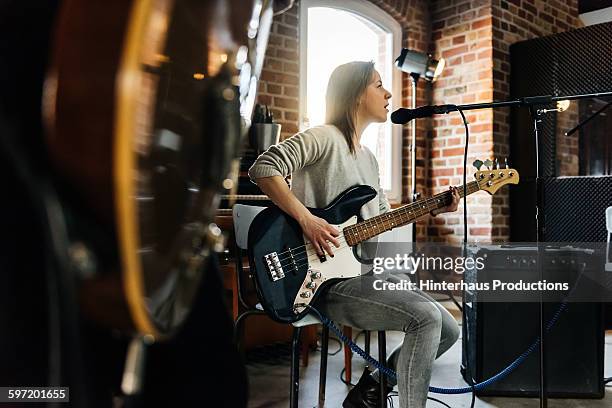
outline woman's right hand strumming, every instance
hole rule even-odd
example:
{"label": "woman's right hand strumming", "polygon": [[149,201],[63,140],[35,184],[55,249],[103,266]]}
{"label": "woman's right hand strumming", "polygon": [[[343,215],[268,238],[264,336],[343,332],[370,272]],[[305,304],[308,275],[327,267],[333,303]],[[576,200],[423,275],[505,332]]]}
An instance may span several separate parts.
{"label": "woman's right hand strumming", "polygon": [[330,243],[337,247],[341,246],[338,240],[339,232],[325,220],[312,214],[293,194],[282,177],[278,176],[273,176],[269,177],[256,179],[257,184],[264,193],[282,210],[297,220],[300,225],[307,240],[311,242],[318,255],[321,256],[326,252],[328,255],[333,256],[332,249]]}
{"label": "woman's right hand strumming", "polygon": [[325,220],[319,217],[310,214],[300,221],[300,225],[305,236],[312,244],[315,250],[319,256],[324,255],[324,252],[333,257],[333,251],[330,244],[332,244],[338,248],[340,244],[337,238],[340,234],[337,229],[332,226]]}

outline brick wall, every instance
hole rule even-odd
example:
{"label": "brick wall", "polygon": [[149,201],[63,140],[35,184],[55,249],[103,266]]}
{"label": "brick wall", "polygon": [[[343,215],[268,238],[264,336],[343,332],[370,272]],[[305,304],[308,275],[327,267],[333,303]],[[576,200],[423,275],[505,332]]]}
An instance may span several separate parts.
{"label": "brick wall", "polygon": [[[454,1],[437,1],[432,4],[432,42],[430,50],[434,55],[444,57],[446,61],[446,66],[439,80],[434,85],[433,104],[463,104],[487,101],[493,99],[493,80],[491,72],[493,48],[492,39],[492,15],[490,1],[456,0]],[[462,164],[465,141],[465,132],[460,115],[456,112],[448,115],[434,117],[432,140],[430,180],[433,193],[446,189],[451,185],[461,185],[463,172]],[[490,109],[465,112],[470,128],[470,145],[468,159],[468,182],[472,180],[472,162],[478,158],[483,160],[492,156],[493,152],[492,132],[493,128],[493,113]],[[492,233],[492,209],[493,199],[485,193],[480,192],[468,197],[469,234],[471,238],[482,239],[490,237]],[[431,220],[428,232],[430,239],[436,241],[459,242],[463,235],[463,203],[456,213],[443,214]]]}
{"label": "brick wall", "polygon": [[[396,19],[402,28],[402,47],[425,52],[427,51],[431,36],[430,19],[427,1],[415,0],[394,1],[388,0],[373,0],[372,2]],[[417,189],[424,197],[430,194],[426,177],[428,172],[429,156],[428,135],[431,129],[430,121],[418,121],[417,125],[416,142],[417,147],[416,166]],[[402,134],[402,202],[407,203],[411,201],[411,192],[410,179],[411,175],[410,132],[410,126],[404,126]],[[417,106],[426,105],[430,100],[430,86],[424,81],[420,81],[417,88]],[[409,107],[412,92],[409,75],[402,73],[402,106]],[[421,239],[426,237],[429,219],[425,218],[417,222],[417,236]]]}
{"label": "brick wall", "polygon": [[[448,63],[439,80],[432,85],[421,79],[417,88],[417,105],[449,103],[464,104],[507,99],[509,95],[509,46],[515,42],[568,30],[579,26],[577,1],[539,0],[371,0],[376,5],[396,19],[402,27],[403,47],[432,53],[437,58],[444,57]],[[258,102],[270,105],[278,122],[282,124],[282,136],[286,137],[298,131],[299,79],[299,0],[292,9],[280,16],[275,16],[260,83]],[[417,190],[426,196],[462,183],[462,169],[464,138],[464,131],[459,114],[451,114],[417,122]],[[507,110],[488,110],[466,112],[470,127],[470,144],[469,163],[478,158],[504,157],[508,155],[509,114]],[[509,238],[508,191],[505,187],[492,197],[482,192],[468,197],[470,238],[482,241],[499,241]],[[454,242],[461,241],[463,232],[462,213],[461,207],[458,212],[424,219],[417,224],[418,239]],[[559,164],[562,174],[577,174],[577,139],[558,137]],[[402,172],[403,202],[410,202],[410,127],[405,125],[403,133]],[[402,106],[409,106],[411,93],[409,76],[404,74],[402,80]],[[472,178],[470,167],[468,180]]]}
{"label": "brick wall", "polygon": [[[578,14],[578,0],[561,1],[557,0],[492,0],[493,22],[493,75],[494,95],[496,99],[502,100],[510,98],[509,90],[510,70],[509,48],[511,44],[521,41],[566,31],[581,26]],[[510,113],[508,108],[495,110],[493,118],[495,126],[493,133],[494,153],[498,155],[507,155],[509,151],[509,143],[508,139],[510,124]],[[499,229],[493,231],[492,238],[498,240],[508,238],[509,229],[508,202],[508,194],[507,189],[494,199],[493,222]],[[575,161],[577,175],[577,155],[575,160],[567,157],[569,153],[575,147],[571,145],[571,140],[558,138],[562,143],[557,147],[557,151],[565,156],[561,162],[565,162],[564,171],[573,171],[570,164]]]}
{"label": "brick wall", "polygon": [[[516,42],[563,31],[579,26],[577,0],[566,2],[550,0],[454,0],[433,2],[431,6],[432,26],[432,52],[447,58],[447,67],[440,80],[434,86],[433,103],[474,103],[508,99],[510,74],[509,47]],[[435,118],[431,156],[430,181],[434,192],[449,183],[460,184],[464,137],[458,114]],[[467,116],[470,126],[470,144],[469,163],[478,158],[498,157],[503,160],[509,153],[508,137],[510,128],[509,109],[471,111]],[[483,241],[502,241],[509,237],[509,210],[508,189],[504,188],[492,197],[480,192],[468,199],[470,239]],[[443,215],[431,221],[428,232],[432,240],[443,241],[456,241],[461,239],[463,234],[461,209],[456,213]],[[577,172],[577,158],[570,156],[577,152],[577,142],[563,138],[557,151],[564,156],[559,159],[565,172]]]}
{"label": "brick wall", "polygon": [[267,49],[258,90],[257,103],[265,104],[271,107],[276,122],[281,124],[282,140],[298,131],[299,79],[299,48],[298,37],[299,31],[298,20],[299,10],[298,12],[299,3],[296,3],[290,10],[274,18]]}

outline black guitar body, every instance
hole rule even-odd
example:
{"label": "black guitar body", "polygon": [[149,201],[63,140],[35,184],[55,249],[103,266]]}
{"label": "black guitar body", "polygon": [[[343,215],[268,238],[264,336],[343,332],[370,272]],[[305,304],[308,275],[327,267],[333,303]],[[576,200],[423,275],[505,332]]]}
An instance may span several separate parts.
{"label": "black guitar body", "polygon": [[[259,299],[264,309],[273,320],[284,323],[291,323],[300,319],[308,313],[308,308],[297,314],[294,310],[294,302],[306,277],[309,267],[305,256],[297,263],[297,268],[287,269],[283,278],[276,281],[272,279],[266,264],[265,255],[272,253],[286,253],[288,248],[302,248],[304,244],[302,230],[296,221],[277,207],[273,206],[262,210],[255,218],[250,227],[248,239],[248,251],[249,261]],[[359,212],[363,205],[376,197],[377,193],[371,186],[357,185],[346,190],[324,209],[308,208],[312,213],[333,225],[343,223],[353,216],[360,218]],[[322,292],[317,291],[311,302]]]}

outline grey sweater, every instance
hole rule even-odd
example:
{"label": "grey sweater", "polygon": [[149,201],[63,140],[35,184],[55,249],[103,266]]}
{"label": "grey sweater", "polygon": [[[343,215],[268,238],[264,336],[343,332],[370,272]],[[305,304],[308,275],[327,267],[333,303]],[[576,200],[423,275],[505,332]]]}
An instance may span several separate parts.
{"label": "grey sweater", "polygon": [[340,131],[334,125],[324,125],[311,128],[295,135],[278,144],[271,147],[258,158],[249,170],[249,176],[253,181],[263,177],[292,175],[292,192],[307,207],[322,208],[329,204],[341,193],[350,187],[361,184],[370,186],[378,190],[378,196],[362,207],[361,216],[367,219],[389,210],[390,206],[380,185],[378,163],[373,153],[365,146],[358,147],[355,154],[351,154],[345,139]]}

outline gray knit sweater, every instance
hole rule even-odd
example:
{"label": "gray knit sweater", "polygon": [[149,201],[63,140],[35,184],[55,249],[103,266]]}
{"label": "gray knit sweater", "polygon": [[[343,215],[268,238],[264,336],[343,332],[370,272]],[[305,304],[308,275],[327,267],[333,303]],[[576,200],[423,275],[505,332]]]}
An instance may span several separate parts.
{"label": "gray knit sweater", "polygon": [[380,185],[378,164],[373,153],[365,146],[358,147],[355,154],[351,154],[345,139],[340,131],[334,125],[324,125],[311,128],[295,135],[278,144],[271,147],[258,158],[249,170],[249,177],[253,180],[264,177],[292,175],[292,192],[307,207],[323,208],[330,203],[341,193],[350,187],[361,184],[370,186],[378,190],[378,196],[362,207],[361,216],[367,219],[389,210],[389,204]]}

